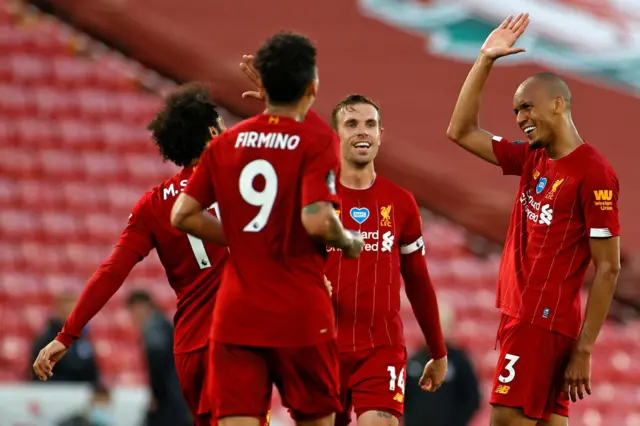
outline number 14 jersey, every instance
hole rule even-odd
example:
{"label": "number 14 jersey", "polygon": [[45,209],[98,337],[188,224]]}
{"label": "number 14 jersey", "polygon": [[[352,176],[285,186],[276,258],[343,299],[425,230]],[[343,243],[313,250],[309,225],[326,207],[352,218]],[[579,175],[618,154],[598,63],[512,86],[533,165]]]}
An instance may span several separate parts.
{"label": "number 14 jersey", "polygon": [[215,342],[235,345],[265,347],[295,347],[315,345],[335,337],[333,307],[324,283],[323,273],[326,254],[324,245],[312,239],[302,225],[301,212],[304,206],[323,201],[337,204],[335,181],[339,165],[339,143],[333,130],[312,111],[302,123],[289,118],[263,114],[241,122],[214,139],[206,150],[185,191],[204,207],[218,201],[221,221],[230,250],[230,258],[225,267],[213,319],[212,337]]}

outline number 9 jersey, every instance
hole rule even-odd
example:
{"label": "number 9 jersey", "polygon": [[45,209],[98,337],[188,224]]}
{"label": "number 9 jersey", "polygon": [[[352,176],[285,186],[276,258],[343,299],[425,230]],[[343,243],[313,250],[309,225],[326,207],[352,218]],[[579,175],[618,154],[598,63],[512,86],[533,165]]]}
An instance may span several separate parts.
{"label": "number 9 jersey", "polygon": [[325,286],[323,273],[326,254],[324,245],[312,239],[302,225],[301,214],[303,206],[323,201],[338,204],[335,183],[339,165],[339,142],[333,130],[312,111],[302,123],[290,118],[263,114],[244,121],[226,131],[211,142],[184,191],[206,207],[218,201],[221,221],[230,250],[230,258],[225,268],[213,318],[212,337],[216,343],[273,348],[310,346],[335,338],[334,317],[331,301]]}

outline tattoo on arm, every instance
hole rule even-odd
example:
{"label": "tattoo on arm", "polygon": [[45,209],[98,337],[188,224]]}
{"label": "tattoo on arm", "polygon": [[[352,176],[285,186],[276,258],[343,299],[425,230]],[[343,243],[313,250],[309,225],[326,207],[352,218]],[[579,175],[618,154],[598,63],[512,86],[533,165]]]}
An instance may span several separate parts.
{"label": "tattoo on arm", "polygon": [[[339,218],[332,209],[332,213],[329,217],[329,222],[327,232],[323,237],[325,243],[339,249],[344,249],[348,247],[350,242],[349,234],[345,231]],[[323,202],[316,202],[303,207],[303,214],[315,214],[320,213],[327,203]]]}
{"label": "tattoo on arm", "polygon": [[394,416],[391,414],[386,412],[380,411],[376,411],[377,416],[383,418],[388,419],[392,419]]}
{"label": "tattoo on arm", "polygon": [[314,203],[304,206],[303,211],[303,213],[308,214],[315,214],[319,212],[321,208],[320,204],[316,202],[317,203]]}

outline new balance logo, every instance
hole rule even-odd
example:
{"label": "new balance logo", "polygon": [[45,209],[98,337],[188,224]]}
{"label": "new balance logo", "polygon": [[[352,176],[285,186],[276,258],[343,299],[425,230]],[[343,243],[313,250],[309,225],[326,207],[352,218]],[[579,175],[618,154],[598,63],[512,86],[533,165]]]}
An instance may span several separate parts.
{"label": "new balance logo", "polygon": [[596,201],[608,201],[612,200],[612,190],[596,190],[595,189],[594,194]]}
{"label": "new balance logo", "polygon": [[543,224],[550,225],[553,218],[553,210],[551,209],[549,204],[545,204],[542,208],[540,212],[539,219],[539,224]]}
{"label": "new balance logo", "polygon": [[505,395],[509,393],[510,387],[511,386],[505,385],[498,385],[495,391],[495,393],[501,394]]}
{"label": "new balance logo", "polygon": [[390,231],[389,231],[382,235],[383,240],[381,244],[382,244],[382,252],[391,252],[393,245],[394,241],[394,237]]}

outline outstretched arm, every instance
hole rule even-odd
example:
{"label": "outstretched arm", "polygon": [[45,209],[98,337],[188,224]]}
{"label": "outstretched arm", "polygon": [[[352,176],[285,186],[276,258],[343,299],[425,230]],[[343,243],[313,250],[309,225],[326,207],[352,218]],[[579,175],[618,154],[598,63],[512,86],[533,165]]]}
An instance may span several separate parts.
{"label": "outstretched arm", "polygon": [[529,19],[527,14],[522,14],[514,19],[510,16],[495,30],[491,33],[483,45],[478,59],[472,68],[464,83],[455,106],[447,132],[447,136],[463,148],[477,156],[497,166],[499,162],[493,148],[493,135],[479,127],[479,113],[482,93],[495,59],[524,51],[524,49],[512,47],[528,25]]}

